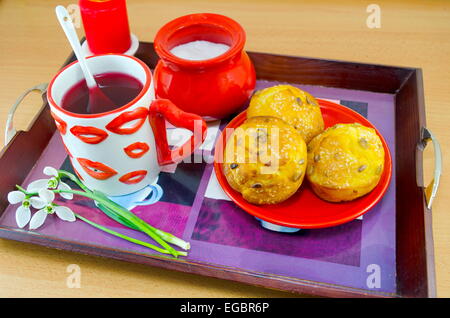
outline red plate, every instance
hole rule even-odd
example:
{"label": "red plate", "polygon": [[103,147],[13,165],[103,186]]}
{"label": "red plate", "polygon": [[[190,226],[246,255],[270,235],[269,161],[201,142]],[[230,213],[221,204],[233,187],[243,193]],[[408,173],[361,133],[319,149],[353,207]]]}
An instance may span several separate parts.
{"label": "red plate", "polygon": [[[382,136],[370,122],[359,114],[344,106],[328,101],[317,99],[320,105],[326,128],[339,123],[358,123],[375,129],[382,142],[385,152],[385,167],[379,183],[369,194],[352,201],[340,203],[331,203],[323,200],[314,194],[306,178],[299,190],[294,195],[284,202],[273,205],[254,205],[244,200],[240,193],[232,189],[225,178],[220,161],[226,141],[223,133],[218,140],[216,146],[214,166],[218,181],[225,192],[237,205],[250,214],[265,221],[283,226],[297,228],[321,228],[334,226],[348,222],[362,215],[371,209],[383,197],[390,183],[392,172],[392,163],[389,149],[386,142]],[[247,119],[245,110],[237,116],[225,128],[237,128]]]}

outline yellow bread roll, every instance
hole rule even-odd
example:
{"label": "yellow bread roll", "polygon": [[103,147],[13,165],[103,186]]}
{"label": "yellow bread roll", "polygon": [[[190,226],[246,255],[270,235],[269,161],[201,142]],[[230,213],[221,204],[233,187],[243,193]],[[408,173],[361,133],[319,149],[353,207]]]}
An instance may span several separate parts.
{"label": "yellow bread roll", "polygon": [[248,118],[241,126],[234,130],[228,139],[224,152],[223,171],[228,182],[233,189],[241,193],[245,200],[254,204],[275,204],[286,200],[296,192],[302,183],[306,171],[307,155],[306,144],[300,134],[290,125],[278,118],[265,116]]}
{"label": "yellow bread roll", "polygon": [[384,168],[384,163],[385,155],[383,146],[381,141],[374,129],[356,123],[354,124],[338,124],[329,128],[319,135],[312,139],[308,146],[308,162],[307,177],[315,193],[320,197],[325,200],[333,202],[348,201],[353,200],[366,194],[372,190],[378,183]]}
{"label": "yellow bread roll", "polygon": [[257,91],[252,97],[247,112],[247,117],[264,116],[270,116],[277,117],[282,119],[299,131],[306,143],[324,130],[324,123],[320,108],[316,99],[310,94],[300,89],[290,85],[278,85]]}

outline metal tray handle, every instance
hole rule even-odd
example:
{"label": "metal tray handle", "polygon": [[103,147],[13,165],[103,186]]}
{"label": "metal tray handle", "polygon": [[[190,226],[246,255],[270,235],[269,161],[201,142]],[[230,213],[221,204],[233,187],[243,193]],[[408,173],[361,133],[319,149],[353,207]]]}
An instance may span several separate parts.
{"label": "metal tray handle", "polygon": [[43,83],[30,88],[20,95],[15,102],[13,106],[9,110],[7,119],[6,124],[4,139],[4,144],[5,146],[9,143],[16,133],[17,132],[13,125],[13,118],[16,111],[18,107],[22,101],[29,93],[34,91],[38,91],[43,95],[46,91],[48,83]]}
{"label": "metal tray handle", "polygon": [[442,154],[440,145],[438,141],[432,132],[428,128],[423,128],[422,139],[422,143],[425,149],[425,147],[431,139],[434,149],[434,173],[433,178],[429,185],[425,187],[425,197],[428,209],[431,210],[432,204],[436,196],[439,185],[441,173],[442,173]]}

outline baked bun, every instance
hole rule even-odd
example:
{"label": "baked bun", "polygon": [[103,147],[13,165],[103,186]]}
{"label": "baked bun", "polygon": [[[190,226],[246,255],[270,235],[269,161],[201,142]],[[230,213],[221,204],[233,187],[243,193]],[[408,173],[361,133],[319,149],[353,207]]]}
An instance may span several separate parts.
{"label": "baked bun", "polygon": [[307,177],[315,193],[322,199],[333,202],[348,201],[353,200],[368,193],[375,188],[379,181],[384,168],[384,163],[385,155],[383,146],[381,141],[374,129],[356,123],[354,124],[338,124],[325,130],[323,133],[315,137],[308,145],[308,162]]}
{"label": "baked bun", "polygon": [[290,125],[278,118],[265,116],[258,116],[247,119],[241,126],[234,130],[227,140],[224,155],[223,171],[228,182],[233,189],[241,193],[245,200],[254,204],[275,204],[286,200],[296,192],[302,183],[305,174],[307,159],[307,148],[302,136]]}
{"label": "baked bun", "polygon": [[270,116],[277,117],[282,119],[299,131],[306,143],[324,130],[324,123],[320,108],[316,99],[310,94],[300,89],[290,85],[278,85],[257,91],[252,97],[247,112],[247,117],[262,116]]}

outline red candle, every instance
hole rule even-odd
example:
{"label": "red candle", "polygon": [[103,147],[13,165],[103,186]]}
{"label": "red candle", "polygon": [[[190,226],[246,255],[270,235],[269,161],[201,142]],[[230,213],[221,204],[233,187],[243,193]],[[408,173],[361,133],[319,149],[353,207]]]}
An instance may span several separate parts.
{"label": "red candle", "polygon": [[129,27],[125,0],[79,0],[79,4],[87,42],[90,50],[93,54],[112,53],[124,53],[130,48],[131,44],[130,31]]}

